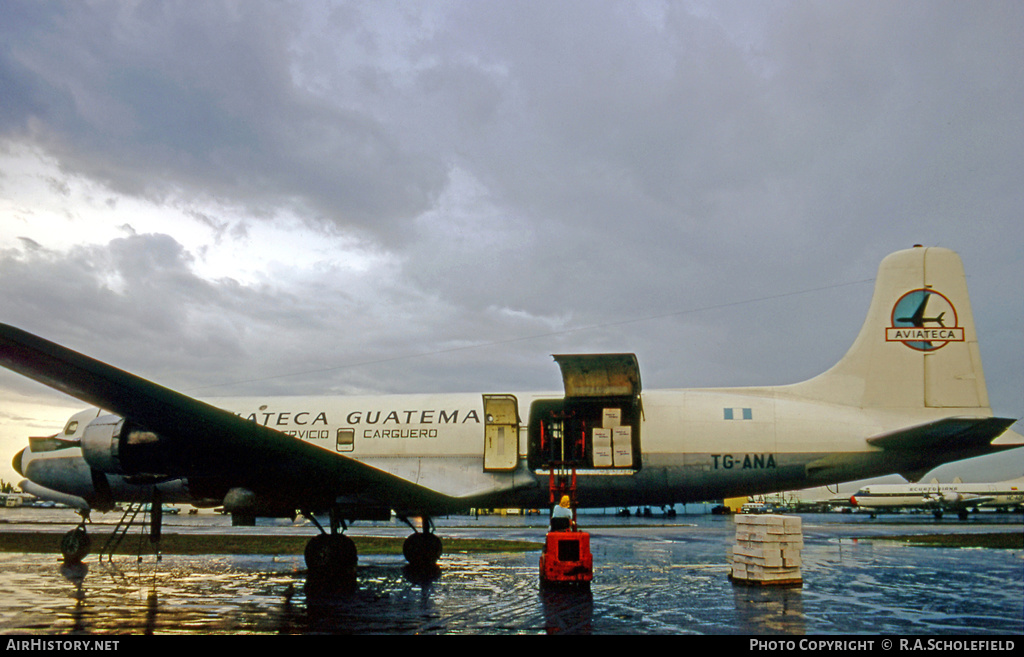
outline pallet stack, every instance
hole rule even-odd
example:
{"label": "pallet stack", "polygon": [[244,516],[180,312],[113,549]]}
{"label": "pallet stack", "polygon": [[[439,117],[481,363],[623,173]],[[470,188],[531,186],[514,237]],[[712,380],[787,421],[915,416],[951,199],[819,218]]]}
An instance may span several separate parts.
{"label": "pallet stack", "polygon": [[801,518],[796,516],[739,514],[735,516],[736,540],[730,551],[730,578],[734,583],[757,586],[802,586],[801,561],[801,551],[803,544]]}

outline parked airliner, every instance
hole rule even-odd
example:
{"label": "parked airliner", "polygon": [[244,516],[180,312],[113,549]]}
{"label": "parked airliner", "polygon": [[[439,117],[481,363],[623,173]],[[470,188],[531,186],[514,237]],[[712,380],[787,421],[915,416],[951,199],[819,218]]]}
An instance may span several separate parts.
{"label": "parked airliner", "polygon": [[876,484],[863,487],[851,496],[850,501],[853,506],[867,510],[872,513],[910,509],[930,510],[937,518],[941,518],[944,512],[956,512],[961,519],[967,518],[969,510],[981,507],[994,507],[1007,510],[1021,508],[1024,504],[1024,478],[1009,481],[992,483],[963,483],[959,478],[953,482],[944,484],[934,480],[929,483],[885,484]]}
{"label": "parked airliner", "polygon": [[[223,506],[238,518],[330,514],[331,524],[310,541],[306,556],[310,570],[337,564],[354,569],[356,554],[345,532],[351,520],[397,516],[415,527],[405,553],[412,563],[434,564],[442,551],[429,518],[469,508],[540,507],[551,504],[551,482],[571,471],[576,477],[576,504],[581,507],[668,505],[814,487],[896,473],[915,481],[937,465],[1023,445],[1022,437],[1009,428],[1016,419],[992,416],[960,256],[945,248],[916,247],[891,254],[881,263],[867,317],[852,347],[834,367],[806,382],[768,387],[644,390],[634,354],[556,355],[565,391],[346,397],[267,397],[197,400],[16,328],[0,324],[0,364],[96,407],[75,415],[56,435],[33,439],[13,460],[25,491],[90,510],[106,510],[123,501],[185,502],[200,506]],[[926,298],[944,314],[946,326],[907,325],[897,319],[924,307]]]}

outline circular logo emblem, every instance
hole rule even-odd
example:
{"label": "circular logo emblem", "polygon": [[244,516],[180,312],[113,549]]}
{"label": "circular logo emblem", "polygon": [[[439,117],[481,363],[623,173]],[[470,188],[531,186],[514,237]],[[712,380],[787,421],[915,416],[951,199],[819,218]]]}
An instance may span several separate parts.
{"label": "circular logo emblem", "polygon": [[956,309],[947,297],[932,289],[923,288],[910,291],[901,296],[893,306],[890,325],[886,330],[886,340],[892,342],[900,342],[913,349],[926,352],[934,351],[943,347],[952,342],[962,342],[964,338],[964,330],[958,324]]}

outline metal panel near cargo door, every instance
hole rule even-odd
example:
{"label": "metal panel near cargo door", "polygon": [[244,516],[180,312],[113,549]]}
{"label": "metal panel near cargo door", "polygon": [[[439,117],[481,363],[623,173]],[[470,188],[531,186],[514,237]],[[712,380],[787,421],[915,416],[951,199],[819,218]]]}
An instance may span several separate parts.
{"label": "metal panel near cargo door", "polygon": [[517,399],[512,395],[483,395],[485,423],[484,471],[506,471],[515,469],[518,462],[518,448],[519,422]]}
{"label": "metal panel near cargo door", "polygon": [[639,368],[635,354],[573,354],[552,356],[561,368],[567,398],[622,397],[637,399],[641,391]]}

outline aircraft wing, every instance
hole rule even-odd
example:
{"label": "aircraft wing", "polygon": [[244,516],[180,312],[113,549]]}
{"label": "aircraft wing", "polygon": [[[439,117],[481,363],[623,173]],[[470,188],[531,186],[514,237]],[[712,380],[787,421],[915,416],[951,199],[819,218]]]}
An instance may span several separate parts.
{"label": "aircraft wing", "polygon": [[349,496],[391,509],[424,511],[447,508],[451,499],[411,482],[243,418],[11,326],[0,324],[0,365],[119,416],[160,437],[168,449],[161,449],[156,473],[228,487],[244,487],[260,494],[273,495],[282,506],[294,502],[293,508],[323,508],[338,496]]}
{"label": "aircraft wing", "polygon": [[934,494],[929,501],[934,505],[947,510],[955,510],[978,506],[993,501],[993,497],[953,491]]}

